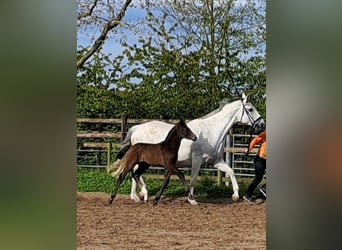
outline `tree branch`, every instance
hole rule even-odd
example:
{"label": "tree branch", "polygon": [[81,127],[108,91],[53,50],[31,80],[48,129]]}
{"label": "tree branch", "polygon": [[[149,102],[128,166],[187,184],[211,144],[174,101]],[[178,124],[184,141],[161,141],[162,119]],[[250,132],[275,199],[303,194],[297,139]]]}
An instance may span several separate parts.
{"label": "tree branch", "polygon": [[105,24],[100,35],[99,36],[94,42],[90,49],[87,51],[85,55],[80,58],[77,62],[77,68],[81,68],[84,64],[95,52],[99,50],[101,46],[104,42],[107,36],[109,31],[118,26],[123,18],[128,7],[132,1],[133,0],[126,0],[118,15],[107,23],[108,24]]}
{"label": "tree branch", "polygon": [[78,20],[79,20],[85,17],[90,16],[92,15],[93,11],[97,4],[98,0],[95,0],[93,5],[90,7],[86,13],[82,13],[78,15]]}

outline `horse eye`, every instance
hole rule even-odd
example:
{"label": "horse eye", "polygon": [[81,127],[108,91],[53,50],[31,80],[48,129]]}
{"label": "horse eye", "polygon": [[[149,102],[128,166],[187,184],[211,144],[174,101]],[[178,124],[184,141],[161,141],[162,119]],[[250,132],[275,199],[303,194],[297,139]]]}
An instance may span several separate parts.
{"label": "horse eye", "polygon": [[248,111],[251,112],[253,111],[253,108],[249,108]]}

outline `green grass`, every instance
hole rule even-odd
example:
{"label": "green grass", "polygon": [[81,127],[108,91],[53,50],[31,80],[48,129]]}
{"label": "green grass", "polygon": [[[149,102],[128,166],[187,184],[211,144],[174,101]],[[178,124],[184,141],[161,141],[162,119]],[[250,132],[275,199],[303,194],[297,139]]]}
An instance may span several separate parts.
{"label": "green grass", "polygon": [[[81,192],[104,192],[109,193],[113,190],[116,179],[108,174],[104,168],[77,168],[77,190]],[[233,192],[231,187],[231,183],[228,188],[224,185],[218,186],[215,181],[205,176],[202,180],[199,180],[196,186],[195,191],[195,197],[231,197]],[[167,188],[165,189],[164,194],[169,195],[179,196],[186,195],[183,187],[178,179],[174,180],[171,180]],[[145,178],[145,181],[147,185],[150,195],[154,195],[158,192],[162,185],[162,180],[160,180]],[[131,178],[128,174],[123,184],[119,187],[118,193],[123,194],[129,194],[131,189]],[[239,191],[241,197],[243,195],[248,185],[249,181],[244,181],[239,183],[240,193]],[[256,195],[258,195],[259,191],[256,191]]]}

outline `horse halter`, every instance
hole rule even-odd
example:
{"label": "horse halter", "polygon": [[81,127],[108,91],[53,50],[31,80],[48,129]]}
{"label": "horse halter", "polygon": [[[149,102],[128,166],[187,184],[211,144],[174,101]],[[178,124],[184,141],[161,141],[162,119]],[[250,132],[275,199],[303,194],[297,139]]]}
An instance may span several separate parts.
{"label": "horse halter", "polygon": [[249,111],[247,109],[244,103],[241,100],[243,107],[243,109],[240,121],[242,121],[242,119],[245,111],[248,118],[252,125],[251,125],[253,129],[255,129],[255,125],[259,123],[258,122],[262,119],[261,114],[255,121]]}
{"label": "horse halter", "polygon": [[247,150],[246,155],[248,154],[249,150],[249,146],[252,139],[252,136],[255,130],[255,125],[262,119],[261,114],[255,121],[245,106],[245,105],[242,101],[243,109],[242,115],[240,120],[242,121],[243,116],[245,111],[247,115],[247,116],[250,121],[252,125],[252,130],[251,128],[250,133],[249,140],[247,146]]}

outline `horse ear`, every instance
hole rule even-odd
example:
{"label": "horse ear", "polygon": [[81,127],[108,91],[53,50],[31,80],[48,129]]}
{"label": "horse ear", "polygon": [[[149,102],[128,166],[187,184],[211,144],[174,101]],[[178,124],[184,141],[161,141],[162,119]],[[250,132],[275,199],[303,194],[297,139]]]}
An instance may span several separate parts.
{"label": "horse ear", "polygon": [[247,97],[244,92],[242,92],[242,96],[240,97],[242,97],[242,101],[244,105],[247,103]]}
{"label": "horse ear", "polygon": [[181,118],[179,122],[181,124],[185,124],[185,122],[184,118]]}

